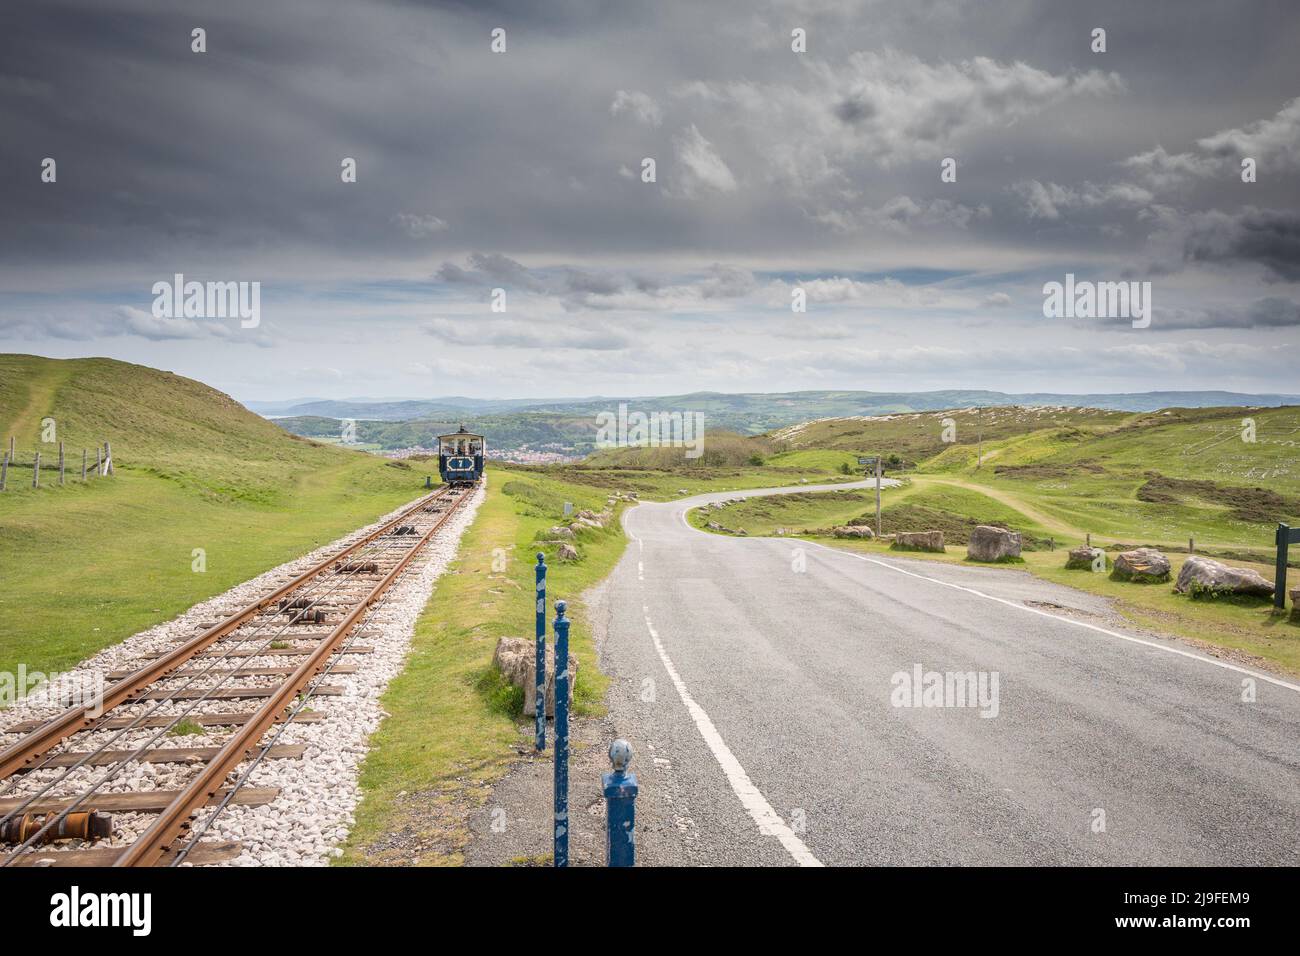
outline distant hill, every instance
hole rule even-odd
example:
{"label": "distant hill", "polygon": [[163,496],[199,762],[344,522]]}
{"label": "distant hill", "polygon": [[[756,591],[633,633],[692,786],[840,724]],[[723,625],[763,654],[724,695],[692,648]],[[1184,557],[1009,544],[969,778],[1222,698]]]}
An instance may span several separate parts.
{"label": "distant hill", "polygon": [[[427,444],[427,437],[461,423],[492,436],[497,449],[507,450],[559,443],[583,453],[591,450],[596,414],[616,410],[620,401],[642,411],[697,411],[705,414],[706,428],[752,435],[818,419],[845,418],[980,407],[1026,406],[1094,409],[1121,412],[1147,412],[1172,407],[1271,407],[1300,404],[1300,396],[1212,391],[1181,391],[1077,394],[1055,393],[1014,394],[994,391],[960,389],[925,392],[812,391],[780,393],[729,393],[701,392],[670,396],[544,400],[481,400],[457,398],[393,402],[311,402],[280,410],[277,424],[300,435],[338,436],[341,419],[358,420],[358,439],[388,449]],[[260,411],[266,403],[253,403],[249,406]],[[365,423],[391,423],[391,428]]]}

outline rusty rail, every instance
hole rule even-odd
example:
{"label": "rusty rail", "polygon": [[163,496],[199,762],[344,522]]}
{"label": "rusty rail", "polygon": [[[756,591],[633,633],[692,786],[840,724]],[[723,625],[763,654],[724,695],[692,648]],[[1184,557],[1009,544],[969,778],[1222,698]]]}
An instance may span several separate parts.
{"label": "rusty rail", "polygon": [[71,735],[94,725],[102,716],[123,703],[130,702],[138,694],[267,608],[350,554],[375,540],[431,502],[447,497],[448,489],[441,489],[430,495],[423,496],[410,507],[382,526],[341,551],[335,553],[280,587],[125,678],[113,684],[105,693],[103,700],[82,706],[73,706],[38,729],[27,734],[0,753],[0,781],[24,768]]}
{"label": "rusty rail", "polygon": [[120,867],[152,866],[164,861],[173,843],[191,827],[193,814],[209,803],[222,788],[230,771],[254,754],[263,735],[279,719],[295,698],[325,667],[329,659],[366,612],[394,582],[405,568],[470,496],[463,495],[457,498],[420,539],[350,613],[317,646],[308,657],[250,717],[202,770],[173,800],[131,846],[124,849],[112,865]]}

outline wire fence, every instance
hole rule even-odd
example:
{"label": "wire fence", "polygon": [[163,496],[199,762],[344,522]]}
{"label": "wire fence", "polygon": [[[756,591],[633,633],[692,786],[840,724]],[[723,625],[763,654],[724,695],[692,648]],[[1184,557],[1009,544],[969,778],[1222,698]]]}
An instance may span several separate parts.
{"label": "wire fence", "polygon": [[110,441],[106,441],[92,449],[82,448],[79,463],[67,455],[64,442],[57,442],[57,448],[20,453],[16,446],[15,438],[11,437],[0,459],[0,492],[23,487],[38,489],[44,484],[65,485],[69,479],[85,482],[93,478],[113,476],[115,472]]}

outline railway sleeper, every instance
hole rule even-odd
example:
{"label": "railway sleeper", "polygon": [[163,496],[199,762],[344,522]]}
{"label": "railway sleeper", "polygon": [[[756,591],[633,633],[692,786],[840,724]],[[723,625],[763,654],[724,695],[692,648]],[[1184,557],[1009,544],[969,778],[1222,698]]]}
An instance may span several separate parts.
{"label": "railway sleeper", "polygon": [[[189,764],[204,764],[216,757],[221,748],[215,747],[163,748],[147,750],[134,757],[132,762],[155,764],[166,763]],[[109,766],[131,757],[134,752],[129,750],[105,750],[98,752],[66,752],[55,754],[43,759],[38,766],[42,768],[74,766],[84,760],[87,766]],[[300,759],[305,753],[307,745],[277,745],[269,748],[266,759]],[[37,768],[35,763],[19,772]]]}

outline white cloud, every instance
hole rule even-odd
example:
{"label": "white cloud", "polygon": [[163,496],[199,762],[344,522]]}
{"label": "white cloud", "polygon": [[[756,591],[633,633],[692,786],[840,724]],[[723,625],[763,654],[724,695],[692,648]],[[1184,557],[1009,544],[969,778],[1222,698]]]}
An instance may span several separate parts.
{"label": "white cloud", "polygon": [[437,233],[445,231],[449,228],[446,222],[438,217],[430,214],[415,214],[403,212],[395,215],[392,220],[412,238],[426,238]]}
{"label": "white cloud", "polygon": [[677,157],[682,173],[680,185],[682,194],[689,196],[698,195],[703,188],[724,192],[734,192],[737,188],[737,182],[731,170],[710,143],[700,132],[693,123],[673,139]]}
{"label": "white cloud", "polygon": [[1254,158],[1261,167],[1279,169],[1300,169],[1300,96],[1288,102],[1274,117],[1254,122],[1244,127],[1224,130],[1197,141],[1200,147],[1215,155]]}
{"label": "white cloud", "polygon": [[628,91],[619,89],[610,106],[611,115],[629,114],[639,122],[652,127],[659,127],[663,120],[662,108],[652,97],[645,93],[637,91]]}

